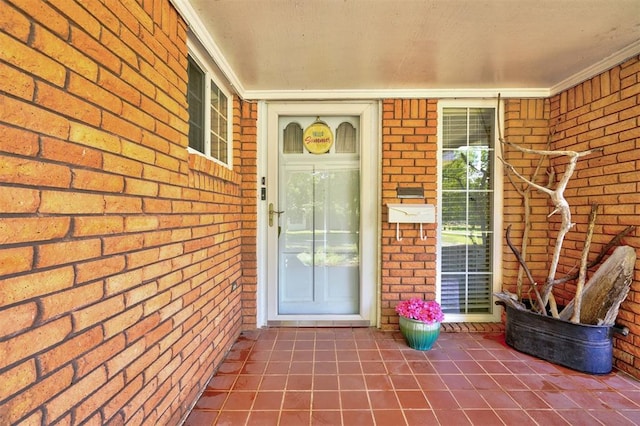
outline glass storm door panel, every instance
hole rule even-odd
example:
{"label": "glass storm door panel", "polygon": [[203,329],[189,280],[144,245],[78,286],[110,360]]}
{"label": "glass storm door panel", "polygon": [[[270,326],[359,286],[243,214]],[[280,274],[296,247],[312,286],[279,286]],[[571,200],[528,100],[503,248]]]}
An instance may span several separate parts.
{"label": "glass storm door panel", "polygon": [[[286,315],[339,315],[358,314],[360,305],[360,181],[359,157],[357,152],[337,152],[335,143],[327,153],[313,155],[293,140],[302,135],[300,129],[309,125],[316,117],[282,118],[281,128],[285,129],[280,144],[279,187],[278,205],[279,211],[278,262],[278,313]],[[335,133],[342,120],[335,118],[326,122]],[[292,120],[302,124],[291,127]]]}

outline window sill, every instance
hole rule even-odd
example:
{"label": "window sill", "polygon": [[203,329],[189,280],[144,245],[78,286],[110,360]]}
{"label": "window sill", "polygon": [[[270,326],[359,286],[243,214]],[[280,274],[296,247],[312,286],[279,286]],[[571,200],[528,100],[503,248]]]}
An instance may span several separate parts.
{"label": "window sill", "polygon": [[189,150],[188,155],[188,162],[190,170],[197,172],[213,177],[238,184],[241,184],[241,176],[228,167],[217,162],[212,159],[194,151]]}

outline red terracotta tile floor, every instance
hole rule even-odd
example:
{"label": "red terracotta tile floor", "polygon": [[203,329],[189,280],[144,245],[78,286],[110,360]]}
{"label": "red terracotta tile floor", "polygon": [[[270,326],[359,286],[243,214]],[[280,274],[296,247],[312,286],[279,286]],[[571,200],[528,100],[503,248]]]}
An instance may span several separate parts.
{"label": "red terracotta tile floor", "polygon": [[572,371],[520,353],[505,345],[502,333],[442,333],[431,351],[417,351],[409,348],[399,333],[366,328],[273,328],[242,333],[184,423],[188,426],[230,425],[288,426],[313,425],[401,426],[406,425],[640,425],[640,382],[620,372],[597,376]]}

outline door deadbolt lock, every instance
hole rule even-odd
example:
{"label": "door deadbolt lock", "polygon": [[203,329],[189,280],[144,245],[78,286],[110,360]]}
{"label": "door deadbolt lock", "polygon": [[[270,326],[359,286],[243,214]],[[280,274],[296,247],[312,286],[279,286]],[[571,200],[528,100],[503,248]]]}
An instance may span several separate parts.
{"label": "door deadbolt lock", "polygon": [[284,213],[284,209],[283,211],[278,211],[274,210],[274,208],[273,203],[269,203],[269,207],[268,214],[269,212],[269,217],[268,222],[269,220],[269,226],[272,227],[273,225],[273,218],[274,214],[278,215],[278,218],[280,214]]}

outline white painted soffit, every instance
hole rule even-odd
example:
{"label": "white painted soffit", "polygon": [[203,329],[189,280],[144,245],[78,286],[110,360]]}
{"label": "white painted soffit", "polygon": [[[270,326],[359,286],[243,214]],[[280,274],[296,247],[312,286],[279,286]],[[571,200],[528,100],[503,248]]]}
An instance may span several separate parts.
{"label": "white painted soffit", "polygon": [[633,43],[579,72],[550,87],[526,87],[451,88],[382,89],[332,90],[247,90],[240,79],[221,51],[192,5],[189,0],[170,0],[187,23],[190,30],[210,55],[237,94],[244,99],[259,100],[342,100],[400,98],[429,98],[433,99],[452,98],[496,98],[499,93],[502,98],[543,98],[551,96],[576,85],[615,66],[632,57],[640,54],[640,39]]}
{"label": "white painted soffit", "polygon": [[554,95],[572,87],[593,77],[627,60],[634,56],[640,55],[640,39],[634,43],[604,59],[581,71],[555,85],[549,89],[550,95]]}

